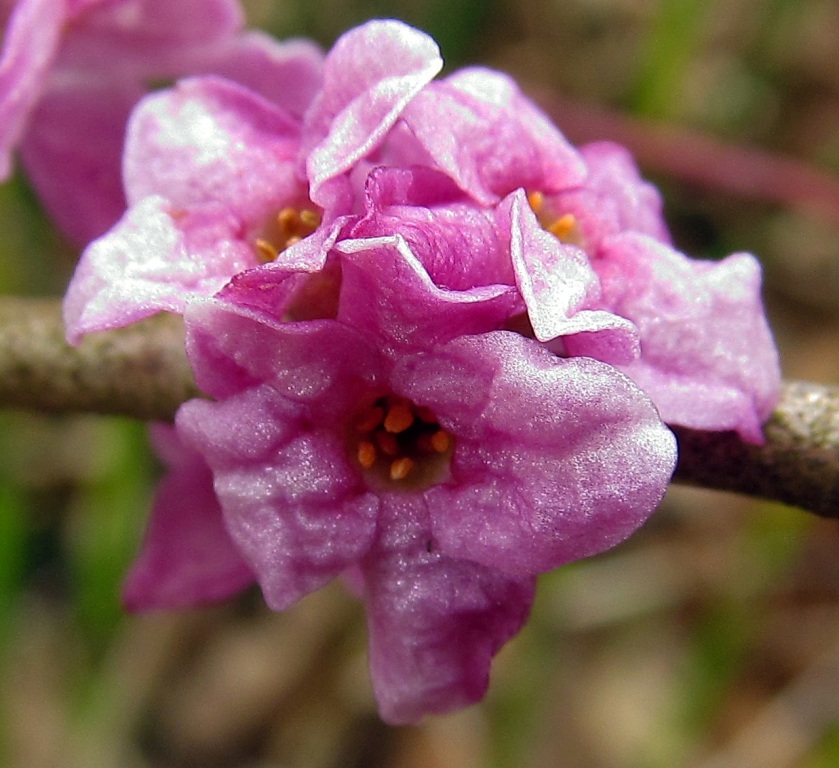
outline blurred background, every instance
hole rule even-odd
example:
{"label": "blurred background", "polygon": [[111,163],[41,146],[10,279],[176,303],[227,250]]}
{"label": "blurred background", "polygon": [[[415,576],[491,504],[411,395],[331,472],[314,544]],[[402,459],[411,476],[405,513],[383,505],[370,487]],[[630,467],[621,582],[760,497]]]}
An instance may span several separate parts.
{"label": "blurred background", "polygon": [[[582,768],[825,768],[839,764],[839,538],[835,524],[791,508],[702,490],[673,487],[661,509],[636,537],[609,553],[544,576],[529,626],[498,655],[487,700],[477,706],[409,728],[390,728],[378,720],[366,673],[366,635],[361,607],[338,584],[313,595],[285,614],[269,613],[256,591],[214,608],[148,616],[125,616],[118,601],[121,578],[137,547],[159,466],[147,447],[145,425],[125,420],[82,416],[54,417],[0,410],[0,765],[27,768],[193,768],[458,768],[462,766]],[[767,301],[787,377],[839,384],[839,3],[833,0],[323,0],[250,0],[250,21],[283,37],[307,35],[327,46],[344,30],[375,15],[401,17],[436,36],[450,69],[475,62],[510,71],[576,142],[615,137],[630,142],[646,175],[660,184],[677,245],[696,256],[715,259],[736,250],[754,251],[765,265]],[[21,295],[61,295],[77,256],[53,231],[21,177],[0,188],[0,292]]]}

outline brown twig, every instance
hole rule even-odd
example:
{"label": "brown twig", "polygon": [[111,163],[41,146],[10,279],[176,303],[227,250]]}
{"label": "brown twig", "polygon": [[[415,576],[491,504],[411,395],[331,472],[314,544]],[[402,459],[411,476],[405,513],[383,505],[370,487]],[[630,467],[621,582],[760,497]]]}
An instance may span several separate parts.
{"label": "brown twig", "polygon": [[[162,316],[116,331],[88,336],[77,349],[66,345],[58,301],[5,298],[0,299],[0,407],[19,407],[45,411],[80,411],[124,415],[147,420],[170,420],[181,402],[198,394],[184,352],[182,326],[178,318]],[[791,504],[823,516],[839,518],[839,387],[828,387],[810,383],[792,382],[785,384],[777,410],[765,428],[766,443],[761,446],[745,444],[733,433],[700,432],[680,427],[674,428],[679,442],[680,454],[675,480],[708,488],[733,491]]]}
{"label": "brown twig", "polygon": [[125,415],[146,420],[171,418],[181,402],[198,394],[183,348],[183,329],[179,317],[160,316],[121,330],[89,335],[76,349],[65,342],[60,303],[56,300],[43,300],[3,297],[0,301],[0,406],[52,412],[68,412],[75,411]]}

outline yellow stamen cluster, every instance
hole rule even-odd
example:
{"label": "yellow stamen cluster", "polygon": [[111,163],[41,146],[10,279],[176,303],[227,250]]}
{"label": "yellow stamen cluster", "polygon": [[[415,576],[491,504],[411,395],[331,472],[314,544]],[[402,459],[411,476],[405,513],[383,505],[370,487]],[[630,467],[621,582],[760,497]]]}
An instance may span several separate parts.
{"label": "yellow stamen cluster", "polygon": [[321,217],[316,211],[306,208],[285,207],[278,213],[270,234],[267,238],[260,238],[255,241],[254,245],[260,259],[265,263],[273,261],[286,249],[313,233],[321,223]]}
{"label": "yellow stamen cluster", "polygon": [[378,398],[373,404],[359,415],[354,425],[357,442],[356,457],[361,467],[370,471],[379,465],[391,481],[401,481],[416,473],[418,464],[429,458],[447,453],[452,445],[452,436],[441,428],[433,412],[426,407],[418,407],[406,399],[392,395]]}
{"label": "yellow stamen cluster", "polygon": [[554,217],[547,212],[544,205],[545,201],[543,193],[535,191],[528,194],[528,201],[531,208],[536,215],[542,227],[547,231],[563,242],[579,245],[581,240],[580,233],[576,218],[573,214],[567,213],[559,217]]}

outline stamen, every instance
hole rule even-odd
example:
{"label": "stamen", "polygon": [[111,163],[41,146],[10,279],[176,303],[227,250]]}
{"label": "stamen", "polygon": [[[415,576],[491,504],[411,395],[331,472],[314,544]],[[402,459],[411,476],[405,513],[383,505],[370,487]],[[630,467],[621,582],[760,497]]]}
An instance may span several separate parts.
{"label": "stamen", "polygon": [[299,213],[298,217],[300,222],[307,228],[310,228],[312,231],[318,227],[321,222],[321,218],[316,212],[309,209],[302,209]]}
{"label": "stamen", "polygon": [[377,406],[373,406],[360,418],[356,425],[357,432],[366,433],[371,432],[375,429],[382,423],[384,416],[384,412],[383,408]]}
{"label": "stamen", "polygon": [[430,439],[433,449],[438,453],[445,453],[449,448],[451,444],[451,436],[444,430],[440,429],[432,435]]}
{"label": "stamen", "polygon": [[548,231],[562,241],[572,233],[576,226],[576,218],[572,213],[567,213],[562,216],[551,223],[548,227]]}
{"label": "stamen", "polygon": [[393,461],[390,466],[390,479],[396,481],[405,479],[408,475],[414,465],[413,460],[407,457],[402,457]]}
{"label": "stamen", "polygon": [[359,443],[357,456],[360,465],[365,469],[371,469],[374,465],[377,458],[377,454],[375,446],[370,442],[365,440]]}
{"label": "stamen", "polygon": [[450,452],[453,441],[453,436],[441,427],[434,413],[430,408],[416,405],[406,398],[395,394],[380,396],[369,406],[358,413],[352,425],[355,456],[361,468],[365,470],[373,470],[380,480],[401,481],[410,476],[407,485],[429,482],[440,475],[438,471],[446,465],[439,459]]}
{"label": "stamen", "polygon": [[533,212],[537,214],[540,212],[544,204],[544,194],[538,191],[533,191],[527,195],[528,202]]}
{"label": "stamen", "polygon": [[262,263],[268,263],[273,261],[279,256],[277,249],[268,241],[261,239],[257,239],[255,243],[255,247],[257,251],[257,256]]}
{"label": "stamen", "polygon": [[405,402],[396,402],[390,406],[386,417],[384,421],[384,426],[387,432],[397,434],[406,431],[414,422],[414,415],[411,408]]}

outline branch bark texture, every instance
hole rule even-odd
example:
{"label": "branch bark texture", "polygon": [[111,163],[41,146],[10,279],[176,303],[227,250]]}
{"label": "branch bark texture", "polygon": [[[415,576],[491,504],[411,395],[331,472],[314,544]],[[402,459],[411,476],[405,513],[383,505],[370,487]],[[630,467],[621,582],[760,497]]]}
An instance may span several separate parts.
{"label": "branch bark texture", "polygon": [[[30,409],[49,412],[88,412],[129,416],[145,420],[170,420],[182,401],[199,395],[184,352],[182,322],[174,316],[159,316],[118,331],[89,335],[76,349],[66,344],[58,300],[0,298],[0,407]],[[839,388],[803,382],[786,382],[779,406],[765,428],[766,444],[759,446],[744,443],[733,433],[702,432],[679,427],[674,428],[679,444],[679,461],[674,480],[708,488],[738,492],[794,505],[825,517],[839,517]]]}
{"label": "branch bark texture", "polygon": [[31,409],[50,412],[87,412],[130,416],[145,420],[171,419],[180,403],[199,394],[184,352],[182,324],[179,317],[162,315],[120,330],[88,335],[75,349],[66,343],[60,303],[56,300],[1,297],[0,302],[0,407]]}

